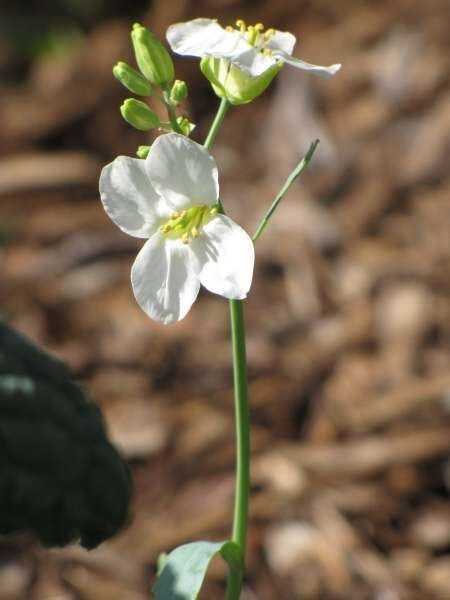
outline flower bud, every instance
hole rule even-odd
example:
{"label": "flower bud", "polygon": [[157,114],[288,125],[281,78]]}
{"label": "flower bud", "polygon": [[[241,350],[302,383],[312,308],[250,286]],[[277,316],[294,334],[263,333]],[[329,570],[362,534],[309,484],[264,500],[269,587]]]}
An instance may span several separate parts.
{"label": "flower bud", "polygon": [[131,37],[135,53],[137,63],[143,75],[154,85],[166,87],[171,83],[174,77],[174,66],[171,58],[168,52],[161,42],[147,29],[135,22],[131,33]]}
{"label": "flower bud", "polygon": [[224,59],[219,59],[204,57],[200,63],[200,67],[204,75],[210,82],[216,94],[220,97],[226,97],[231,104],[236,105],[248,103],[264,92],[273,79],[283,66],[282,62],[275,64],[259,76],[254,77],[247,74],[230,64],[228,60]]}
{"label": "flower bud", "polygon": [[187,85],[184,81],[179,80],[175,80],[170,93],[170,100],[174,103],[178,104],[186,98],[188,94],[188,90]]}
{"label": "flower bud", "polygon": [[123,118],[131,125],[137,129],[143,131],[147,131],[153,128],[161,126],[160,120],[156,113],[149,108],[144,102],[133,98],[130,98],[125,100],[120,109]]}
{"label": "flower bud", "polygon": [[150,151],[150,149],[151,147],[147,145],[141,145],[137,148],[136,155],[139,157],[137,158],[146,159]]}
{"label": "flower bud", "polygon": [[188,118],[183,116],[179,116],[177,119],[177,122],[179,126],[182,131],[183,135],[188,136],[189,136],[195,127],[195,124],[191,123]]}
{"label": "flower bud", "polygon": [[114,76],[130,91],[141,96],[150,96],[152,93],[152,88],[150,83],[140,73],[124,62],[118,62],[113,69]]}

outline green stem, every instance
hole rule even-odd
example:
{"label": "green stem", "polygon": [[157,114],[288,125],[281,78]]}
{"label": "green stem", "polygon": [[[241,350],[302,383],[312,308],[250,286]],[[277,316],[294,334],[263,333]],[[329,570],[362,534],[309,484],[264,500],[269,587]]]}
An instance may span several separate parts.
{"label": "green stem", "polygon": [[163,90],[163,100],[166,107],[170,123],[172,127],[173,131],[178,133],[183,134],[183,132],[177,121],[176,112],[174,107],[170,99],[170,92],[168,88]]}
{"label": "green stem", "polygon": [[220,105],[210,129],[204,143],[204,147],[208,149],[212,147],[225,116],[230,106],[230,104],[226,98],[222,98]]}
{"label": "green stem", "polygon": [[279,204],[295,180],[298,178],[308,165],[319,143],[319,140],[315,140],[310,146],[305,156],[297,165],[286,180],[283,186],[274,199],[266,214],[260,222],[256,231],[252,238],[253,242],[256,242],[266,227],[271,217],[277,208]]}
{"label": "green stem", "polygon": [[[241,565],[230,565],[226,600],[239,600],[240,596],[244,571],[248,520],[248,513],[250,482],[250,423],[248,395],[245,333],[244,310],[243,300],[229,300],[233,361],[236,433],[236,488],[235,495],[232,540],[240,548],[242,560]],[[210,149],[213,144],[230,105],[226,98],[222,98],[221,102],[204,144],[205,148]]]}
{"label": "green stem", "polygon": [[240,596],[245,560],[246,540],[247,536],[250,481],[250,421],[248,395],[245,334],[244,311],[244,305],[242,300],[229,300],[234,373],[235,418],[236,426],[236,444],[237,450],[236,485],[232,540],[240,547],[242,555],[242,569],[231,569],[228,582],[227,600],[237,600]]}

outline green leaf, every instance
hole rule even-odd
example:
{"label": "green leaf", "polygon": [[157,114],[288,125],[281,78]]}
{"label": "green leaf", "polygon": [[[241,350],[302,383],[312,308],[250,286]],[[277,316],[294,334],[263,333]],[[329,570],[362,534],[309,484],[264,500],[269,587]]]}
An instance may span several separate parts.
{"label": "green leaf", "polygon": [[200,541],[182,545],[171,552],[167,557],[160,575],[153,589],[155,600],[195,600],[198,596],[210,562],[215,555],[219,554],[234,568],[240,568],[242,563],[240,548],[236,543],[229,541],[216,542]]}

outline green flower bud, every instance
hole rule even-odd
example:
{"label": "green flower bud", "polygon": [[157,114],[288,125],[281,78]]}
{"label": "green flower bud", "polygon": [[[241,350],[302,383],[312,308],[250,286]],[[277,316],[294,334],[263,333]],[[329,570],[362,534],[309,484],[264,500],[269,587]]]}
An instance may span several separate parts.
{"label": "green flower bud", "polygon": [[131,37],[135,53],[137,63],[142,73],[153,85],[157,85],[165,88],[174,80],[174,67],[173,62],[168,52],[161,42],[147,29],[137,23],[135,23],[131,32]]}
{"label": "green flower bud", "polygon": [[108,440],[101,413],[97,406],[87,400],[79,386],[73,382],[68,371],[64,365],[0,322],[0,535],[25,532],[34,534],[44,546],[61,546],[78,540],[87,548],[92,548],[112,536],[128,522],[131,490],[131,483],[128,469]]}
{"label": "green flower bud", "polygon": [[114,76],[130,91],[141,96],[150,96],[152,93],[152,88],[150,83],[140,73],[124,62],[119,62],[114,66],[113,71]]}
{"label": "green flower bud", "polygon": [[195,127],[195,124],[191,123],[188,118],[183,116],[179,116],[178,118],[177,116],[177,122],[182,131],[182,132],[185,136],[189,136]]}
{"label": "green flower bud", "polygon": [[140,145],[137,150],[136,153],[137,157],[142,159],[146,159],[150,151],[151,147],[147,145]]}
{"label": "green flower bud", "polygon": [[220,97],[226,97],[231,104],[236,105],[248,103],[264,92],[273,79],[281,69],[283,65],[281,61],[271,67],[261,75],[257,77],[253,77],[245,73],[229,63],[227,59],[219,59],[204,57],[200,63],[200,67],[204,75],[210,81],[215,92]]}
{"label": "green flower bud", "polygon": [[147,131],[153,128],[160,126],[160,118],[143,102],[134,98],[130,98],[125,100],[120,109],[123,118],[131,125],[137,129],[143,131]]}
{"label": "green flower bud", "polygon": [[188,90],[187,85],[184,81],[179,80],[175,80],[170,93],[170,100],[174,103],[178,104],[186,98],[188,94]]}

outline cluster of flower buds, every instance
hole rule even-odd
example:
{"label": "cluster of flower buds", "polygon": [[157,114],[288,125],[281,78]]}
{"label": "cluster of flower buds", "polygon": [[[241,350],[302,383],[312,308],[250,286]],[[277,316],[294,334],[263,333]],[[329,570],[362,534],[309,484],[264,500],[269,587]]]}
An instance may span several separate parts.
{"label": "cluster of flower buds", "polygon": [[100,411],[93,403],[87,401],[80,387],[72,381],[64,365],[0,322],[0,535],[23,532],[34,534],[44,546],[61,546],[78,540],[85,548],[92,548],[112,536],[128,521],[131,490],[131,482],[128,468],[108,440]]}
{"label": "cluster of flower buds", "polygon": [[[132,98],[126,99],[120,108],[121,115],[128,124],[141,131],[147,131],[157,128],[189,135],[194,126],[185,116],[176,116],[176,108],[188,96],[188,89],[186,83],[180,80],[174,80],[175,75],[173,62],[170,55],[162,43],[147,29],[135,22],[131,32],[131,38],[137,65],[140,72],[123,61],[118,62],[113,69],[114,76],[130,91],[139,96],[149,98],[153,96],[157,99],[162,100],[166,107],[169,117],[169,122],[162,122],[158,115],[148,105],[145,101]],[[139,158],[147,158],[150,146],[139,146],[136,153]],[[160,88],[162,95],[155,93],[155,88]]]}

